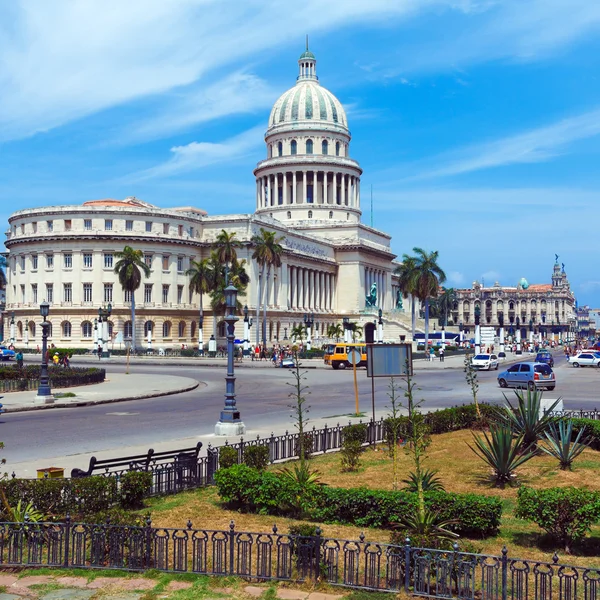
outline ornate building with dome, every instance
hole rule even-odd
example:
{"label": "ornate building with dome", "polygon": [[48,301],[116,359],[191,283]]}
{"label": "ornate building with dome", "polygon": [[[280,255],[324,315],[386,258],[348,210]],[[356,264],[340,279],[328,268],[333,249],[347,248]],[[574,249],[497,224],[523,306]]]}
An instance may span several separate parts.
{"label": "ornate building with dome", "polygon": [[[128,245],[141,250],[152,274],[136,292],[136,346],[143,346],[149,338],[154,348],[180,347],[184,344],[206,343],[213,330],[219,339],[224,336],[224,322],[210,311],[209,298],[204,298],[204,330],[199,329],[199,297],[191,292],[185,273],[191,261],[208,257],[211,245],[221,230],[233,231],[242,245],[237,256],[246,260],[250,283],[246,295],[239,299],[255,314],[260,270],[253,258],[252,237],[265,228],[283,238],[282,264],[265,284],[268,306],[267,343],[285,340],[289,331],[311,314],[313,342],[324,340],[328,324],[337,324],[345,317],[363,326],[366,338],[373,337],[378,310],[382,311],[385,339],[399,341],[399,335],[410,337],[409,325],[399,297],[390,235],[361,223],[360,196],[361,165],[349,156],[351,137],[344,108],[337,98],[318,83],[315,57],[307,48],[298,61],[299,72],[295,85],[274,103],[265,135],[266,158],[256,166],[256,207],[252,214],[210,215],[198,207],[160,208],[134,198],[87,201],[80,205],[43,207],[16,211],[10,216],[5,245],[8,250],[6,312],[15,322],[15,344],[38,345],[41,339],[39,304],[44,300],[50,301],[51,341],[58,346],[92,346],[93,324],[98,308],[110,302],[112,309],[109,323],[110,339],[131,343],[130,299],[120,287],[114,268],[114,253]],[[249,336],[252,342],[258,340],[256,323]],[[235,333],[240,340],[244,334],[241,320]]]}

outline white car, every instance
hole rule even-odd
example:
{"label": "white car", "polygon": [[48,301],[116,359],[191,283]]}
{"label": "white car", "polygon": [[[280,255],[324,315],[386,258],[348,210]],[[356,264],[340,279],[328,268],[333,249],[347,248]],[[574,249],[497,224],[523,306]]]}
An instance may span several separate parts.
{"label": "white car", "polygon": [[498,370],[499,366],[499,360],[496,354],[478,354],[470,361],[473,367],[479,370],[491,370],[493,369]]}
{"label": "white car", "polygon": [[593,366],[600,367],[600,353],[592,352],[581,352],[570,359],[570,363],[573,367],[588,366]]}

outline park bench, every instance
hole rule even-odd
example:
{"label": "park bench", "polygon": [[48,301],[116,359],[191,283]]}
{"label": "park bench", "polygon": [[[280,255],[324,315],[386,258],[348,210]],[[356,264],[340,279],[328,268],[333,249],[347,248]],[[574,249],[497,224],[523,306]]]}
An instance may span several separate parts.
{"label": "park bench", "polygon": [[199,441],[195,447],[157,452],[150,448],[146,454],[135,455],[108,459],[98,459],[94,456],[90,458],[89,466],[87,470],[75,468],[71,471],[71,478],[80,478],[95,475],[104,475],[119,471],[148,471],[157,466],[163,466],[173,465],[181,469],[192,470],[197,464],[199,454],[203,444]]}

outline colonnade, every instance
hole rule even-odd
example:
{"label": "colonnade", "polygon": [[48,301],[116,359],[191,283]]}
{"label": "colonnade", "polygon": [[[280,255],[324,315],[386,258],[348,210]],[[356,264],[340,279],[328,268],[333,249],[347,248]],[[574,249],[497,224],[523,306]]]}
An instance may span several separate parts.
{"label": "colonnade", "polygon": [[373,283],[376,283],[377,287],[377,308],[384,309],[386,290],[387,292],[387,275],[386,271],[369,267],[365,267],[365,296],[369,294],[370,289]]}
{"label": "colonnade", "polygon": [[316,204],[339,205],[360,208],[360,177],[334,171],[312,170],[296,170],[291,172],[274,173],[257,177],[257,208],[281,205]]}
{"label": "colonnade", "polygon": [[335,305],[335,291],[336,285],[335,274],[322,271],[288,265],[288,308],[293,309],[318,310],[333,310]]}
{"label": "colonnade", "polygon": [[496,300],[474,299],[462,300],[458,301],[458,319],[466,323],[474,323],[474,315],[475,305],[479,303],[482,324],[499,325],[498,314],[503,313],[505,327],[510,323],[510,317],[514,316],[514,323],[518,316],[521,324],[528,324],[531,319],[534,324],[556,325],[565,324],[574,316],[573,307],[562,300],[542,300],[538,302],[536,299],[509,299]]}

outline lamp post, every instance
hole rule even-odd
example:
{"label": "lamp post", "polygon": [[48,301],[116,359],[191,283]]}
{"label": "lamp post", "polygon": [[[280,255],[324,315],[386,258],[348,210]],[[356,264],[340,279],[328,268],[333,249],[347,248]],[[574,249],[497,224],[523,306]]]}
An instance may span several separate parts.
{"label": "lamp post", "polygon": [[504,321],[504,317],[503,313],[498,313],[498,321],[500,326],[499,345],[500,343],[499,357],[505,357],[505,338]]}
{"label": "lamp post", "polygon": [[378,338],[378,343],[382,344],[383,342],[383,325],[382,314],[382,310],[381,307],[378,311],[378,320],[377,324]]}
{"label": "lamp post", "polygon": [[204,351],[203,342],[203,326],[204,316],[202,313],[199,317],[198,326],[198,346],[199,356],[203,356]]}
{"label": "lamp post", "polygon": [[481,354],[481,344],[480,321],[480,316],[481,310],[479,305],[476,305],[474,309],[475,327],[475,354]]}
{"label": "lamp post", "polygon": [[307,336],[307,350],[309,351],[311,350],[312,336],[312,327],[314,323],[314,313],[309,314],[304,314],[304,323],[306,328]]}
{"label": "lamp post", "polygon": [[283,340],[285,341],[289,340],[288,339],[287,333],[288,327],[284,327],[284,335]]}
{"label": "lamp post", "polygon": [[107,306],[103,306],[98,309],[99,321],[100,324],[98,345],[102,347],[101,355],[101,359],[106,360],[110,358],[110,354],[108,348],[108,340],[109,336],[108,325],[108,320],[112,312],[112,306],[109,302]]}
{"label": "lamp post", "polygon": [[244,307],[244,332],[243,353],[246,357],[249,353],[249,343],[250,329],[252,326],[253,322],[252,318],[249,318],[249,312],[248,307],[246,304]]}
{"label": "lamp post", "polygon": [[38,391],[34,401],[41,403],[50,404],[54,402],[54,397],[51,392],[49,376],[48,375],[47,346],[48,330],[51,324],[47,320],[49,313],[49,303],[45,301],[40,304],[40,313],[43,318],[42,326],[42,359],[41,368]]}
{"label": "lamp post", "polygon": [[95,317],[94,322],[93,337],[93,341],[94,349],[98,348],[97,347],[98,341],[98,321]]}
{"label": "lamp post", "polygon": [[15,315],[14,310],[11,314],[10,329],[10,343],[13,347],[15,343]]}
{"label": "lamp post", "polygon": [[245,426],[240,417],[240,412],[236,409],[235,391],[234,358],[235,323],[239,320],[235,313],[237,306],[237,289],[231,284],[224,289],[226,309],[227,313],[224,319],[227,325],[227,363],[226,386],[225,401],[224,408],[221,412],[219,421],[215,424],[215,435],[220,436],[237,436],[245,434]]}
{"label": "lamp post", "polygon": [[344,343],[350,343],[349,334],[349,318],[344,316],[342,320],[344,332]]}
{"label": "lamp post", "polygon": [[27,348],[28,348],[29,342],[29,322],[26,318],[25,322],[24,339],[24,340],[26,347]]}
{"label": "lamp post", "polygon": [[531,346],[533,343],[534,330],[533,321],[531,318],[529,321],[529,342]]}
{"label": "lamp post", "polygon": [[464,326],[462,321],[460,322],[459,323],[459,341],[461,344],[464,340]]}
{"label": "lamp post", "polygon": [[520,323],[520,319],[517,315],[516,320],[516,352],[517,356],[522,354],[521,343],[521,332]]}

